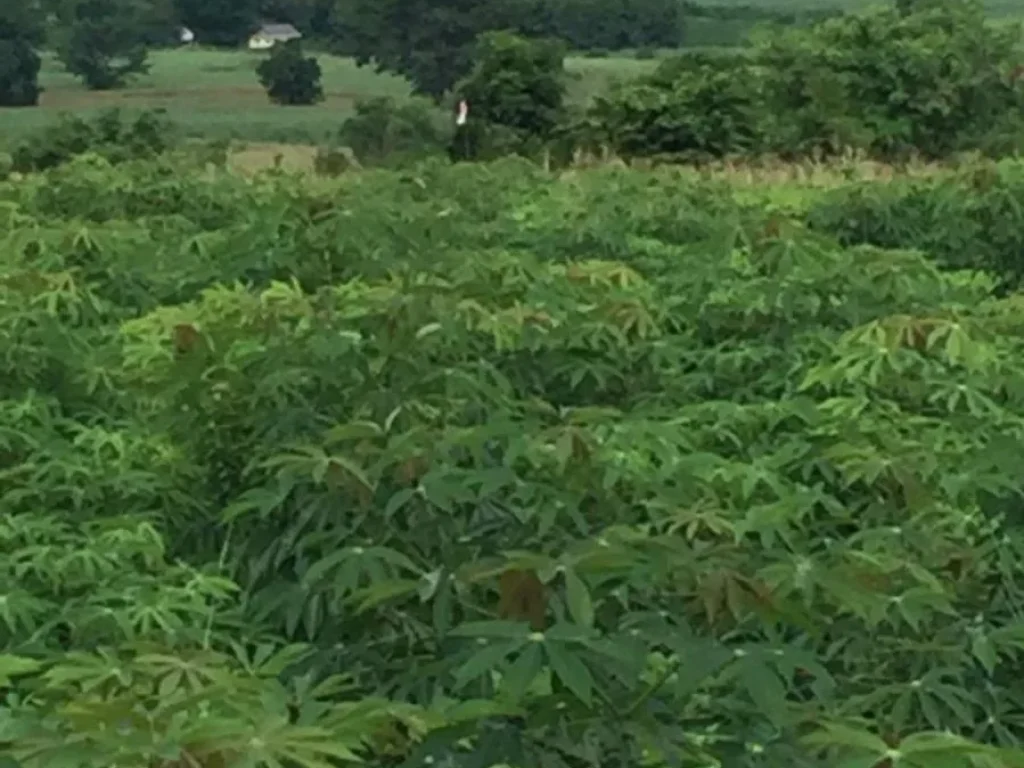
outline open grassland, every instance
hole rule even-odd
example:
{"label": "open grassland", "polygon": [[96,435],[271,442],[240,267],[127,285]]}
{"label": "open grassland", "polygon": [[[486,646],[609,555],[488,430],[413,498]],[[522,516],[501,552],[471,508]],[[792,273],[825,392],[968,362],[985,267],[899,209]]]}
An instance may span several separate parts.
{"label": "open grassland", "polygon": [[[319,56],[326,99],[322,104],[306,107],[280,107],[269,102],[254,70],[265,54],[242,51],[216,51],[197,48],[157,51],[152,54],[150,72],[123,89],[107,92],[90,92],[64,70],[54,58],[47,56],[41,78],[45,90],[38,108],[0,110],[0,145],[8,144],[54,120],[62,111],[88,116],[110,107],[130,109],[163,108],[187,135],[209,139],[233,139],[264,142],[317,143],[336,131],[359,99],[377,96],[407,97],[411,91],[405,79],[357,66],[353,60],[329,55]],[[634,77],[653,70],[656,61],[617,56],[597,59],[570,57],[566,66],[572,76],[571,94],[576,101],[586,100],[616,79]]]}

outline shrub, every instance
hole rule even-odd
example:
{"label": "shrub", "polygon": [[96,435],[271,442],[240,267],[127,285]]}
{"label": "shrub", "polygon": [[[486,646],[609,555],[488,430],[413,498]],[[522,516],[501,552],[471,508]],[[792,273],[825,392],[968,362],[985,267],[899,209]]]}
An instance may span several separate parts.
{"label": "shrub", "polygon": [[884,158],[902,158],[914,153],[934,158],[979,145],[997,122],[1024,109],[1024,83],[1015,83],[1008,75],[1020,61],[1018,30],[989,24],[980,5],[969,0],[913,0],[901,8],[883,8],[833,19],[809,29],[768,36],[753,51],[758,62],[766,71],[765,108],[795,125],[789,143],[815,144],[834,135]]}
{"label": "shrub", "polygon": [[276,174],[248,180],[155,163],[75,163],[0,189],[6,232],[0,271],[0,429],[3,433],[0,508],[0,719],[4,751],[20,768],[412,766],[830,768],[1006,768],[1020,764],[1024,709],[1019,693],[1024,531],[1019,516],[1024,419],[1024,344],[1019,299],[993,300],[984,277],[940,272],[919,253],[842,246],[783,217],[738,209],[732,190],[674,171],[595,170],[557,179],[513,158],[502,163],[370,173],[320,184]]}
{"label": "shrub", "polygon": [[346,120],[338,135],[339,143],[350,148],[361,163],[400,165],[445,152],[451,140],[453,130],[451,118],[426,99],[419,98],[397,101],[389,97],[379,97],[356,102],[354,115]]}
{"label": "shrub", "polygon": [[522,151],[549,138],[564,117],[565,77],[564,62],[565,50],[561,42],[545,40],[530,40],[503,32],[483,35],[478,41],[473,68],[470,74],[457,88],[458,98],[467,100],[470,110],[469,119],[459,138],[472,136],[475,143],[474,158],[482,151],[486,157],[495,152]]}
{"label": "shrub", "polygon": [[756,68],[742,57],[710,57],[689,55],[664,61],[652,76],[637,84],[628,84],[606,96],[597,98],[589,116],[592,132],[621,154],[669,157],[687,161],[700,161],[740,153],[757,153],[767,145],[768,124],[760,101],[759,74]]}
{"label": "shrub", "polygon": [[1016,166],[1002,167],[987,161],[967,166],[952,178],[900,180],[884,185],[863,183],[831,192],[815,204],[808,213],[808,223],[814,229],[828,233],[847,246],[866,244],[887,248],[918,249],[929,255],[945,268],[982,270],[1000,277],[1003,290],[1018,290],[1024,283],[1024,177]]}
{"label": "shrub", "polygon": [[56,123],[19,144],[12,153],[14,170],[21,172],[42,170],[59,165],[78,155],[95,153],[114,163],[161,153],[171,145],[173,128],[162,110],[144,111],[132,119],[125,119],[120,110],[114,109],[103,113],[92,121],[76,116],[62,115]]}
{"label": "shrub", "polygon": [[880,8],[828,19],[812,27],[773,31],[757,38],[743,50],[744,64],[737,66],[734,56],[706,58],[698,67],[673,65],[597,101],[591,120],[603,125],[611,143],[630,155],[660,155],[668,149],[686,159],[695,153],[715,156],[769,152],[782,155],[833,154],[857,148],[879,158],[899,160],[916,154],[934,158],[969,149],[992,151],[1014,147],[1020,139],[1019,116],[1024,107],[1024,80],[1010,77],[1021,59],[1018,30],[987,23],[981,6],[969,0],[922,0],[897,8]]}
{"label": "shrub", "polygon": [[315,57],[305,57],[300,41],[294,40],[275,45],[268,58],[261,62],[257,68],[259,80],[274,103],[285,105],[310,105],[323,100],[324,96],[321,81],[322,71]]}

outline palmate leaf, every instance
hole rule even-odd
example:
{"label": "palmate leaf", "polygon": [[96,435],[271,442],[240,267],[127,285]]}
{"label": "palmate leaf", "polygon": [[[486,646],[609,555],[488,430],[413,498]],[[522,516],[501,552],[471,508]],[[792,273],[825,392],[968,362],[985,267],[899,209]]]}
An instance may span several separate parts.
{"label": "palmate leaf", "polygon": [[421,586],[421,582],[416,579],[398,579],[372,583],[366,587],[353,592],[351,599],[356,606],[358,612],[365,612],[381,605],[399,599],[407,599],[417,594]]}
{"label": "palmate leaf", "polygon": [[500,690],[502,695],[506,696],[513,702],[520,702],[543,669],[544,665],[544,653],[541,640],[532,640],[525,644],[517,657],[502,673]]}
{"label": "palmate leaf", "polygon": [[488,675],[495,670],[502,669],[510,657],[524,647],[530,641],[524,639],[506,642],[498,642],[487,644],[477,651],[458,668],[455,673],[455,679],[456,689],[460,689],[477,679]]}
{"label": "palmate leaf", "polygon": [[545,655],[556,677],[575,695],[585,704],[589,706],[592,702],[594,681],[589,670],[574,651],[557,642],[545,642],[544,647]]}
{"label": "palmate leaf", "polygon": [[38,661],[32,659],[6,654],[0,654],[0,685],[6,686],[11,684],[12,679],[16,677],[32,674],[38,671],[42,668],[42,664]]}
{"label": "palmate leaf", "polygon": [[592,626],[594,622],[594,608],[589,590],[578,574],[573,569],[566,569],[564,573],[566,590],[566,601],[570,614],[575,622],[584,626]]}
{"label": "palmate leaf", "polygon": [[890,751],[890,746],[883,740],[870,732],[838,723],[825,723],[815,732],[804,738],[806,744],[817,747],[844,747],[867,753],[877,761]]}
{"label": "palmate leaf", "polygon": [[[116,732],[117,719],[136,706],[162,718],[151,731],[165,761],[186,734],[206,737],[212,766],[232,744],[252,763],[349,762],[320,747],[325,735],[374,766],[426,758],[482,768],[513,754],[521,766],[702,764],[742,768],[991,764],[947,744],[903,755],[912,733],[942,728],[1011,746],[1024,738],[1024,709],[1011,679],[1021,633],[1014,626],[1024,575],[1016,518],[1024,408],[1024,342],[1020,296],[992,297],[993,275],[940,270],[930,255],[837,244],[885,241],[963,260],[979,252],[1019,261],[1024,169],[1017,161],[929,178],[797,190],[746,184],[740,193],[680,169],[571,171],[558,178],[518,162],[361,174],[337,180],[245,179],[156,159],[116,169],[93,162],[0,186],[5,245],[0,250],[0,337],[9,342],[0,380],[0,480],[13,521],[0,520],[0,577],[12,620],[0,620],[0,641],[43,667],[13,680],[10,709],[20,729],[71,712],[85,732],[36,731],[53,764],[80,765],[94,741],[110,746],[92,764],[153,763],[112,751],[136,743]],[[796,88],[830,56],[854,64],[879,57],[848,49],[862,33],[894,55],[879,66],[903,78],[937,57],[934,19],[908,15],[883,26],[833,20],[829,50],[807,39]],[[883,743],[836,737],[825,750],[798,739],[825,712],[871,717],[860,729]],[[123,640],[140,629],[169,638],[143,662]],[[429,708],[404,718],[368,694],[381,691]],[[310,651],[277,663],[282,637],[302,632]],[[153,530],[91,528],[112,510]],[[196,573],[234,575],[240,590],[203,584]],[[341,671],[350,682],[313,693],[322,677]],[[196,333],[178,334],[183,358],[175,362],[169,338],[184,323]],[[286,717],[312,728],[287,741]],[[632,92],[632,98],[674,97],[668,88]],[[801,208],[778,213],[780,193]],[[88,725],[111,721],[102,740]],[[899,38],[899,56],[879,41]]]}

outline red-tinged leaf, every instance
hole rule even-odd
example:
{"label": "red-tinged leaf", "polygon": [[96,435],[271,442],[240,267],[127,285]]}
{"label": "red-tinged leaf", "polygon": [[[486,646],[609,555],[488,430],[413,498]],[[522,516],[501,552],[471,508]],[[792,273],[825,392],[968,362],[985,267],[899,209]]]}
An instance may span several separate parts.
{"label": "red-tinged leaf", "polygon": [[513,569],[505,571],[499,579],[499,588],[500,594],[497,614],[504,619],[529,622],[531,628],[538,631],[543,630],[546,625],[547,600],[545,587],[534,571]]}
{"label": "red-tinged leaf", "polygon": [[172,333],[172,340],[175,351],[180,355],[186,354],[196,348],[201,343],[202,337],[200,333],[195,326],[189,323],[182,323],[174,326]]}

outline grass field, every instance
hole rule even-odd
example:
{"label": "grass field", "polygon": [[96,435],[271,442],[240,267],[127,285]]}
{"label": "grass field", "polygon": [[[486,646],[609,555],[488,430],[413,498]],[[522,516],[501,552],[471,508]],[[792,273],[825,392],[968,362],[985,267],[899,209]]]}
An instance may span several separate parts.
{"label": "grass field", "polygon": [[[0,145],[8,145],[53,120],[62,112],[89,115],[113,106],[129,109],[164,108],[187,135],[212,139],[233,139],[263,142],[318,143],[338,129],[358,99],[381,95],[404,97],[411,91],[405,79],[358,67],[353,60],[326,55],[320,56],[326,100],[313,107],[282,107],[270,104],[254,70],[263,56],[245,51],[218,51],[192,49],[153,52],[150,72],[132,82],[128,88],[109,92],[89,92],[52,58],[46,58],[41,79],[45,90],[38,108],[0,110]],[[657,62],[621,56],[600,59],[570,58],[566,64],[573,76],[572,97],[583,101],[615,79],[636,76],[652,70]]]}

